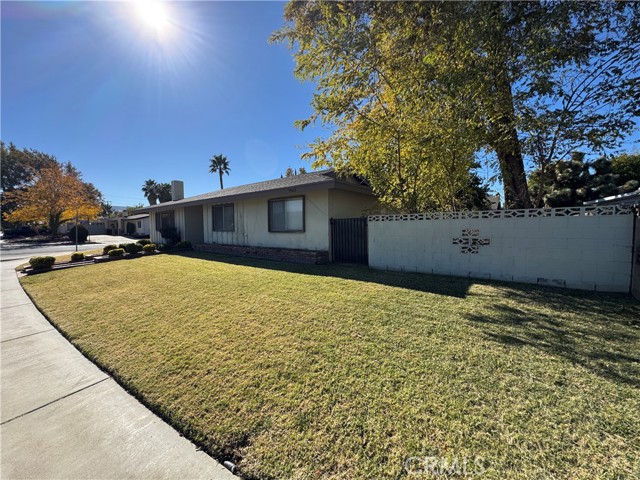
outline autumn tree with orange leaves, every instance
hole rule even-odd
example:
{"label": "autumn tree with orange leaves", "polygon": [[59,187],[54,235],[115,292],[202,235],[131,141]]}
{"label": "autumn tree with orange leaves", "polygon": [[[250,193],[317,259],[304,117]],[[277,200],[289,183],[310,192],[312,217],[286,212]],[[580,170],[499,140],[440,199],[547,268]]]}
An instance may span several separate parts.
{"label": "autumn tree with orange leaves", "polygon": [[75,218],[76,214],[83,218],[94,218],[101,211],[100,200],[100,194],[93,185],[82,181],[77,170],[68,165],[57,164],[56,166],[45,168],[35,173],[29,185],[19,190],[4,192],[3,201],[12,203],[15,207],[11,212],[3,214],[5,220],[11,222],[43,222],[47,224],[52,235],[56,234],[61,223]]}

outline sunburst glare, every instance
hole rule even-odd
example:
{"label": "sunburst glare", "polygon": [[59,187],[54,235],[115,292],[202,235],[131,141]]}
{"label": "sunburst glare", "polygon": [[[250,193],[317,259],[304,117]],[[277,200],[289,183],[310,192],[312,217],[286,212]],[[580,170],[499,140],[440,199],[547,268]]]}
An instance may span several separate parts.
{"label": "sunburst glare", "polygon": [[171,26],[170,18],[170,14],[165,3],[157,0],[135,0],[134,3],[137,12],[138,20],[160,40],[164,39],[167,35]]}

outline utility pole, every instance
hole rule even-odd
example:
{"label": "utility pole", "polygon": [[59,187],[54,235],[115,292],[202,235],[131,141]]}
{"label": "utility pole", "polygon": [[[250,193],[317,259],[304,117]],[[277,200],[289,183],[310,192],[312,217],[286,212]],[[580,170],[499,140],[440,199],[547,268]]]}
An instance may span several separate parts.
{"label": "utility pole", "polygon": [[78,208],[76,208],[75,225],[75,250],[77,253],[78,249]]}

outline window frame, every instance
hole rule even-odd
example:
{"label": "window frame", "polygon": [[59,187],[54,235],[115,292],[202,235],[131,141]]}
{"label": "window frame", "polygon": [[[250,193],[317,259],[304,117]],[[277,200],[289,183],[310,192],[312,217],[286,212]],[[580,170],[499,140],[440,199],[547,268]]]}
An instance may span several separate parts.
{"label": "window frame", "polygon": [[[225,204],[220,204],[212,205],[212,218],[211,216],[212,224],[212,231],[217,232],[235,232],[235,203],[227,203]],[[233,224],[231,229],[224,228],[224,211],[225,207],[231,207]],[[223,229],[215,229],[215,211],[217,207],[222,209],[222,221]]]}
{"label": "window frame", "polygon": [[[155,229],[158,233],[159,232],[163,229],[162,222],[163,224],[162,219],[163,215],[171,215],[173,218],[172,225],[168,225],[168,227],[172,227],[176,228],[175,210],[171,209],[173,210],[166,210],[160,211],[155,213]],[[159,217],[160,218],[160,222],[158,222]]]}
{"label": "window frame", "polygon": [[[295,195],[297,196],[285,197],[274,198],[268,200],[268,231],[271,233],[304,233],[306,230],[306,199],[304,195]],[[272,226],[272,204],[279,202],[285,202],[298,199],[302,199],[302,229],[290,230],[285,229],[283,230],[275,230]]]}

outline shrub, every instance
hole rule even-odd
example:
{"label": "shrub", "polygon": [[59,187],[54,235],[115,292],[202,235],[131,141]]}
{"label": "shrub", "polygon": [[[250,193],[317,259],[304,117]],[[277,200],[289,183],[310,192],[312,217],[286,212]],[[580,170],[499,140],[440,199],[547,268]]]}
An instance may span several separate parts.
{"label": "shrub", "polygon": [[27,237],[32,235],[36,232],[31,227],[27,226],[23,226],[19,228],[9,229],[4,229],[3,231],[5,239],[14,238]]}
{"label": "shrub", "polygon": [[136,242],[137,243],[143,246],[147,245],[152,244],[150,240],[148,239],[141,239]]}
{"label": "shrub", "polygon": [[51,268],[55,262],[55,258],[51,256],[46,256],[42,257],[34,257],[29,260],[29,263],[34,269],[39,270]]}
{"label": "shrub", "polygon": [[163,227],[160,231],[162,238],[166,240],[168,244],[177,244],[180,240],[180,235],[175,227]]}
{"label": "shrub", "polygon": [[172,245],[168,244],[164,243],[166,244],[159,244],[156,248],[160,251],[168,251],[173,249],[175,247]]}
{"label": "shrub", "polygon": [[124,256],[125,250],[121,248],[117,248],[109,251],[108,254],[111,257],[120,257]]}
{"label": "shrub", "polygon": [[181,241],[176,244],[176,248],[187,249],[191,249],[192,247],[192,245],[190,241]]}
{"label": "shrub", "polygon": [[118,244],[117,248],[125,249],[127,244],[123,243],[119,244]]}
{"label": "shrub", "polygon": [[143,246],[139,244],[135,243],[130,243],[125,245],[125,251],[130,254],[140,253],[139,252],[143,250]]}
{"label": "shrub", "polygon": [[81,261],[85,259],[85,257],[84,253],[80,252],[74,252],[71,257],[71,261],[74,262]]}
{"label": "shrub", "polygon": [[[77,224],[78,234],[78,243],[83,243],[87,240],[89,233],[88,229],[82,224]],[[74,226],[69,232],[68,236],[71,241],[74,242],[76,241],[76,226]]]}
{"label": "shrub", "polygon": [[118,248],[119,247],[114,244],[108,244],[110,245],[106,245],[103,249],[103,255],[105,255],[109,254],[110,251]]}
{"label": "shrub", "polygon": [[155,252],[156,248],[156,245],[152,243],[147,243],[149,244],[145,244],[142,248],[145,253],[151,253]]}

